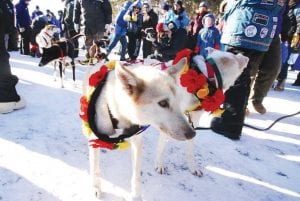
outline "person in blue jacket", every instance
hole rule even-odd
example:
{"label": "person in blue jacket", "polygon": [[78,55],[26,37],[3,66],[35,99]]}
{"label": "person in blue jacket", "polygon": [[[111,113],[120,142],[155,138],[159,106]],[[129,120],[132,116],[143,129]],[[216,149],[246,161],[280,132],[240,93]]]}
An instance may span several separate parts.
{"label": "person in blue jacket", "polygon": [[169,24],[170,22],[174,22],[176,26],[177,29],[186,29],[189,24],[189,18],[186,12],[184,6],[183,8],[183,4],[181,0],[177,0],[179,1],[175,1],[173,9],[168,11],[168,12],[165,17],[164,22],[165,24]]}
{"label": "person in blue jacket", "polygon": [[215,23],[215,18],[213,14],[211,13],[209,13],[204,16],[203,17],[202,21],[203,27],[199,32],[197,39],[197,46],[199,49],[199,54],[203,56],[205,58],[207,57],[207,53],[206,49],[207,47],[211,47],[216,49],[220,49],[220,40],[221,36],[219,30],[216,28]]}
{"label": "person in blue jacket", "polygon": [[21,36],[20,53],[26,55],[30,55],[30,43],[32,31],[31,26],[31,17],[28,10],[28,7],[30,0],[20,0],[19,3],[17,3],[15,7],[16,9],[16,21],[17,27],[19,31]]}
{"label": "person in blue jacket", "polygon": [[221,43],[225,44],[225,50],[234,54],[241,53],[250,58],[247,66],[239,77],[235,82],[233,86],[228,89],[225,93],[225,100],[223,105],[225,110],[221,117],[216,117],[211,120],[211,129],[215,132],[231,139],[236,140],[240,139],[244,123],[245,111],[248,101],[250,90],[250,85],[251,81],[250,76],[250,72],[253,66],[257,65],[256,61],[260,60],[263,55],[262,53],[268,51],[270,45],[275,35],[278,22],[278,17],[285,1],[281,0],[268,1],[262,0],[243,0],[239,1],[229,1],[227,5],[224,17],[225,22],[221,39]]}
{"label": "person in blue jacket", "polygon": [[120,59],[121,61],[125,61],[125,57],[127,48],[127,41],[126,37],[127,27],[127,21],[123,20],[124,16],[128,10],[132,3],[131,1],[126,1],[123,6],[123,7],[118,14],[116,18],[115,31],[115,32],[111,41],[111,42],[108,47],[106,56],[108,57],[112,50],[117,44],[120,40],[121,46],[121,50]]}

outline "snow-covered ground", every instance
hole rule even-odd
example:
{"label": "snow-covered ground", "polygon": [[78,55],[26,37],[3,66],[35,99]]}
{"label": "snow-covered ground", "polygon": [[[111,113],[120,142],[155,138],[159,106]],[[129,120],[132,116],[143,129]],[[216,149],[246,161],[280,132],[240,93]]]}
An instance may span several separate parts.
{"label": "snow-covered ground", "polygon": [[[77,80],[75,89],[72,84],[70,68],[67,72],[67,80],[64,88],[59,88],[59,82],[54,82],[52,65],[43,68],[37,67],[39,59],[21,55],[17,52],[12,52],[10,61],[13,73],[19,77],[18,92],[25,97],[28,103],[26,108],[9,114],[0,115],[0,201],[90,201],[97,200],[93,197],[88,172],[89,167],[88,158],[87,140],[81,133],[81,123],[79,117],[79,101],[81,94],[81,83],[86,67],[78,65],[76,70]],[[151,127],[143,133],[144,139],[144,150],[142,164],[142,192],[144,200],[149,201],[280,201],[293,201],[300,200],[300,115],[283,120],[276,124],[272,129],[265,132],[244,128],[241,140],[237,141],[232,141],[210,131],[197,131],[195,153],[198,165],[205,175],[201,178],[193,176],[188,170],[184,149],[184,143],[171,140],[168,145],[165,157],[168,168],[168,175],[157,174],[154,169],[155,152],[159,133]],[[102,151],[101,156],[102,169],[101,176],[105,197],[101,200],[108,201],[119,201],[130,192],[131,164],[130,149],[123,151]],[[251,115],[246,118],[247,123],[260,127],[266,127],[276,119],[282,116],[296,112],[300,110],[300,87],[291,86],[298,72],[289,72],[286,88],[282,93],[271,90],[264,103],[268,111],[265,115],[256,114],[250,107]],[[211,117],[207,115],[203,122],[203,126],[208,126]]]}

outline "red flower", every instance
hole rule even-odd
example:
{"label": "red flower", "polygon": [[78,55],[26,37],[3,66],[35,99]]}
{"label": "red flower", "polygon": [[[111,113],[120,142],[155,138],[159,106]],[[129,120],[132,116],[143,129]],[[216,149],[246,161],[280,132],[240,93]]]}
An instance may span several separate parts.
{"label": "red flower", "polygon": [[223,90],[218,89],[213,96],[208,96],[203,100],[201,105],[204,110],[207,111],[213,112],[214,111],[219,108],[222,103],[223,103],[225,98],[224,99],[224,95],[222,91]]}
{"label": "red flower", "polygon": [[80,100],[80,113],[79,115],[82,120],[86,122],[88,121],[87,110],[88,110],[88,106],[89,102],[87,100],[86,96],[82,96]]}
{"label": "red flower", "polygon": [[179,62],[182,58],[186,57],[188,61],[190,61],[190,57],[191,57],[192,50],[191,50],[187,48],[185,49],[184,49],[180,51],[176,54],[175,59],[174,59],[172,64],[174,65],[175,64]]}
{"label": "red flower", "polygon": [[106,75],[108,71],[108,69],[105,65],[101,67],[100,70],[90,76],[89,81],[89,85],[95,87],[98,85],[101,80],[103,80]]}
{"label": "red flower", "polygon": [[94,140],[89,140],[90,144],[90,146],[92,146],[94,148],[105,148],[111,150],[116,149],[116,145],[114,143],[110,143],[103,141],[99,139],[92,139]]}
{"label": "red flower", "polygon": [[191,69],[190,70],[186,72],[187,73],[181,75],[180,80],[180,82],[183,87],[187,87],[187,91],[190,93],[194,93],[195,92],[204,86],[206,82],[206,79],[204,75],[202,74],[198,74],[195,70]]}

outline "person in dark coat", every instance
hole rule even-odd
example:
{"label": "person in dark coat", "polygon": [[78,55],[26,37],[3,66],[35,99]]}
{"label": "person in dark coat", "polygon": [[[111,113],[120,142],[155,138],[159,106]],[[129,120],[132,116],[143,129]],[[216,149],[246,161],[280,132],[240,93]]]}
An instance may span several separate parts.
{"label": "person in dark coat", "polygon": [[[147,1],[144,1],[142,7],[143,20],[142,25],[142,29],[145,30],[149,28],[152,28],[154,32],[155,33],[157,22],[158,24],[158,17],[157,13],[155,13],[151,6],[151,3]],[[143,44],[142,48],[143,52],[143,58],[148,58],[146,57],[154,53],[154,50],[152,46],[152,42],[148,41],[145,37],[146,37],[144,33],[143,36]]]}
{"label": "person in dark coat", "polygon": [[128,43],[128,47],[127,45],[129,58],[131,60],[136,60],[139,54],[141,42],[141,36],[142,38],[141,32],[143,19],[143,15],[141,13],[142,6],[141,1],[137,0],[131,6],[127,12],[124,16],[124,20],[127,21],[127,29]]}
{"label": "person in dark coat", "polygon": [[191,49],[194,49],[197,43],[197,39],[199,31],[203,28],[202,19],[205,15],[209,13],[208,8],[208,3],[206,2],[201,2],[199,5],[199,7],[194,17],[189,26],[188,31],[188,40],[187,47]]}
{"label": "person in dark coat", "polygon": [[11,0],[1,0],[0,3],[0,113],[6,113],[14,111],[15,109],[19,109],[24,108],[26,104],[25,99],[19,96],[17,92],[15,87],[18,81],[18,76],[12,75],[10,66],[9,61],[10,56],[6,49],[5,44],[5,34],[7,34],[14,29],[14,24],[12,23],[13,19],[11,19],[12,14],[13,10],[9,9],[11,6]]}
{"label": "person in dark coat", "polygon": [[263,53],[268,51],[271,43],[275,35],[278,23],[278,17],[284,6],[284,1],[271,1],[267,3],[263,0],[257,0],[250,3],[247,1],[229,1],[226,7],[224,18],[225,22],[221,39],[221,43],[225,44],[225,51],[231,52],[235,54],[241,53],[249,58],[247,66],[231,87],[225,92],[224,111],[220,117],[214,117],[211,122],[211,129],[216,133],[231,139],[236,140],[240,139],[244,123],[246,106],[247,106],[250,93],[251,80],[250,75],[251,70],[257,65],[257,61],[261,60]]}
{"label": "person in dark coat", "polygon": [[[79,33],[75,31],[74,22],[74,16],[75,0],[62,0],[65,1],[63,14],[62,25],[64,33],[66,39],[69,39]],[[78,57],[78,53],[79,53],[78,49],[79,43],[78,45],[78,40],[74,40],[75,52],[74,54],[75,58]]]}
{"label": "person in dark coat", "polygon": [[112,8],[110,3],[109,0],[77,0],[75,8],[75,17],[74,21],[78,26],[80,23],[80,19],[82,14],[83,23],[82,21],[83,29],[83,31],[85,35],[86,58],[88,62],[90,60],[90,56],[88,52],[89,48],[93,45],[93,41],[97,43],[98,42],[103,38],[105,31],[105,29],[109,26],[106,26],[112,23]]}
{"label": "person in dark coat", "polygon": [[282,51],[287,51],[287,56],[285,60],[282,61],[281,71],[280,72],[277,78],[278,81],[274,89],[276,91],[283,91],[285,87],[285,82],[287,77],[289,64],[288,63],[288,59],[293,51],[298,53],[299,49],[300,48],[296,46],[299,41],[300,35],[300,1],[298,0],[290,0],[288,4],[288,8],[286,10],[287,13],[283,19],[283,24],[282,28],[281,37],[282,43],[286,43],[287,44],[287,48]]}
{"label": "person in dark coat", "polygon": [[32,31],[31,26],[31,18],[28,9],[28,7],[30,0],[20,0],[19,3],[17,3],[15,7],[16,9],[16,19],[17,27],[21,35],[20,53],[26,55],[30,55],[30,43]]}

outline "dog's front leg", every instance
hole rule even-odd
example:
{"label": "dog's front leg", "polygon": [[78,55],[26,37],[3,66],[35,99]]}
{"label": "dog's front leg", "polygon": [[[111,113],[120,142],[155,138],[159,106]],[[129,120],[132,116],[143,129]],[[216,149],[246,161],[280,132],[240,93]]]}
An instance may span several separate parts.
{"label": "dog's front leg", "polygon": [[159,138],[157,150],[156,160],[155,165],[155,170],[160,174],[165,174],[167,170],[165,166],[164,165],[163,157],[165,146],[167,142],[168,137],[164,133],[160,133]]}
{"label": "dog's front leg", "polygon": [[76,86],[75,79],[76,81],[75,72],[75,64],[74,59],[72,59],[71,64],[72,68],[72,72],[73,84],[74,88]]}
{"label": "dog's front leg", "polygon": [[59,61],[59,68],[60,78],[61,84],[61,88],[64,88],[63,80],[64,78],[63,65],[61,61]]}
{"label": "dog's front leg", "polygon": [[[195,160],[194,150],[195,144],[195,140],[193,139],[189,140],[188,140],[186,144],[187,145],[186,150],[187,160],[189,169],[193,175],[201,177],[203,174],[201,170],[197,168],[197,166]],[[194,111],[190,113],[191,121],[193,122],[194,126],[199,126],[199,123],[201,118],[204,113],[203,111]]]}
{"label": "dog's front leg", "polygon": [[95,194],[96,197],[99,198],[101,197],[101,192],[100,175],[100,164],[99,166],[100,160],[100,150],[96,148],[91,148],[93,147],[89,146],[89,153],[90,171],[90,175]]}
{"label": "dog's front leg", "polygon": [[194,139],[192,139],[187,142],[186,152],[188,165],[189,169],[193,175],[200,177],[204,176],[203,175],[202,171],[198,169],[197,168],[195,160],[194,151],[194,145],[195,147],[194,142],[195,142]]}
{"label": "dog's front leg", "polygon": [[142,200],[141,195],[141,161],[142,157],[141,156],[142,152],[142,148],[143,142],[142,135],[137,135],[131,138],[131,142],[132,146],[131,145],[132,153],[132,170],[133,168],[131,183],[131,196],[133,196],[129,199],[132,200],[137,201]]}

